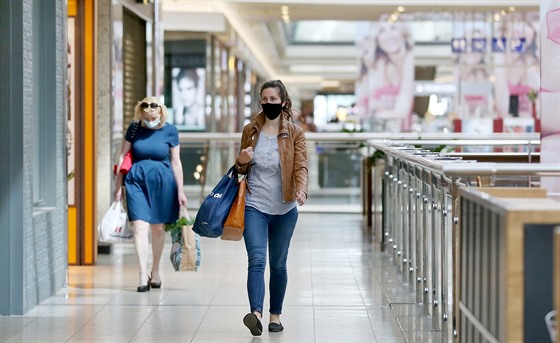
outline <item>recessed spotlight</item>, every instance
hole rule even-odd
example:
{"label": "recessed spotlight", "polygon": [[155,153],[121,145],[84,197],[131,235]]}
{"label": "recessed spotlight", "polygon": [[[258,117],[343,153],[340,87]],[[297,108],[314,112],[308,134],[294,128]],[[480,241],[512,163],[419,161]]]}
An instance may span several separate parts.
{"label": "recessed spotlight", "polygon": [[289,23],[290,21],[289,10],[288,6],[282,6],[281,8],[282,18],[285,23]]}
{"label": "recessed spotlight", "polygon": [[401,13],[405,11],[403,10],[405,10],[403,6],[398,6],[397,9],[397,11]]}

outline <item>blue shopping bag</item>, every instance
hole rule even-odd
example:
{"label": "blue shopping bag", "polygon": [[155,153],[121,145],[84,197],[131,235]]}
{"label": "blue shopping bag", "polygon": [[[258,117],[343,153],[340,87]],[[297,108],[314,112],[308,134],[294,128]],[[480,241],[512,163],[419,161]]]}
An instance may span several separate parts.
{"label": "blue shopping bag", "polygon": [[238,193],[239,185],[237,182],[238,174],[233,165],[208,195],[202,203],[197,214],[193,227],[193,231],[203,237],[215,238],[221,236],[223,231],[223,226],[227,218],[233,203]]}

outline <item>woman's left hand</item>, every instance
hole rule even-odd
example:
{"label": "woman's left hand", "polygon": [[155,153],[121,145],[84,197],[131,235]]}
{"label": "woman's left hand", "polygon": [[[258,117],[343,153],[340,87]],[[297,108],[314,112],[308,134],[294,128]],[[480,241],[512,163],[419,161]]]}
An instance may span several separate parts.
{"label": "woman's left hand", "polygon": [[296,194],[296,200],[300,206],[304,204],[307,198],[305,192],[301,191],[297,191]]}
{"label": "woman's left hand", "polygon": [[187,206],[187,200],[188,202],[186,195],[182,192],[180,192],[178,196],[179,205],[182,206],[186,208]]}

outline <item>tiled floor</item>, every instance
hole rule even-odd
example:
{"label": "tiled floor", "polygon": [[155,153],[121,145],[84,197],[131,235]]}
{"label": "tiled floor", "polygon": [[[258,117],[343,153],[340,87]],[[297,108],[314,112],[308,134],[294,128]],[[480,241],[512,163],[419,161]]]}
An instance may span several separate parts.
{"label": "tiled floor", "polygon": [[[438,342],[442,340],[442,332],[430,331],[430,318],[420,316],[408,287],[400,281],[387,255],[378,251],[363,235],[361,215],[357,214],[333,214],[301,213],[289,256],[289,281],[282,319],[285,330],[280,333],[263,332],[262,336],[253,338],[242,323],[242,317],[249,311],[246,290],[246,256],[243,242],[228,242],[217,239],[202,239],[202,266],[198,272],[174,272],[168,258],[170,245],[165,246],[161,290],[154,289],[146,293],[136,293],[137,269],[133,244],[115,244],[111,255],[100,255],[98,266],[92,267],[70,267],[68,287],[22,316],[0,317],[0,342],[302,342],[342,342],[346,343],[371,342]],[[266,315],[262,323],[266,329],[268,323]]]}

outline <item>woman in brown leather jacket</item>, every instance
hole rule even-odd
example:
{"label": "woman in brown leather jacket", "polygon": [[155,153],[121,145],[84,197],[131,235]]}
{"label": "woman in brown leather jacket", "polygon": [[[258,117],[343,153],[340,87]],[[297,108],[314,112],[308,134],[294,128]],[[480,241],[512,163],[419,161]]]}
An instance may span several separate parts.
{"label": "woman in brown leather jacket", "polygon": [[294,231],[298,216],[298,204],[303,205],[307,198],[307,183],[308,175],[306,142],[303,129],[295,124],[292,119],[291,100],[283,83],[279,79],[263,83],[260,90],[260,101],[263,111],[244,127],[241,142],[240,152],[236,162],[237,171],[242,174],[248,173],[248,192],[246,196],[245,223],[244,239],[248,257],[248,273],[247,288],[251,310],[242,320],[254,336],[261,336],[263,328],[261,322],[265,291],[264,273],[266,266],[267,245],[269,249],[270,273],[269,291],[270,295],[270,318],[268,328],[269,332],[280,332],[284,329],[280,321],[280,317],[287,284],[287,259],[290,241]]}

